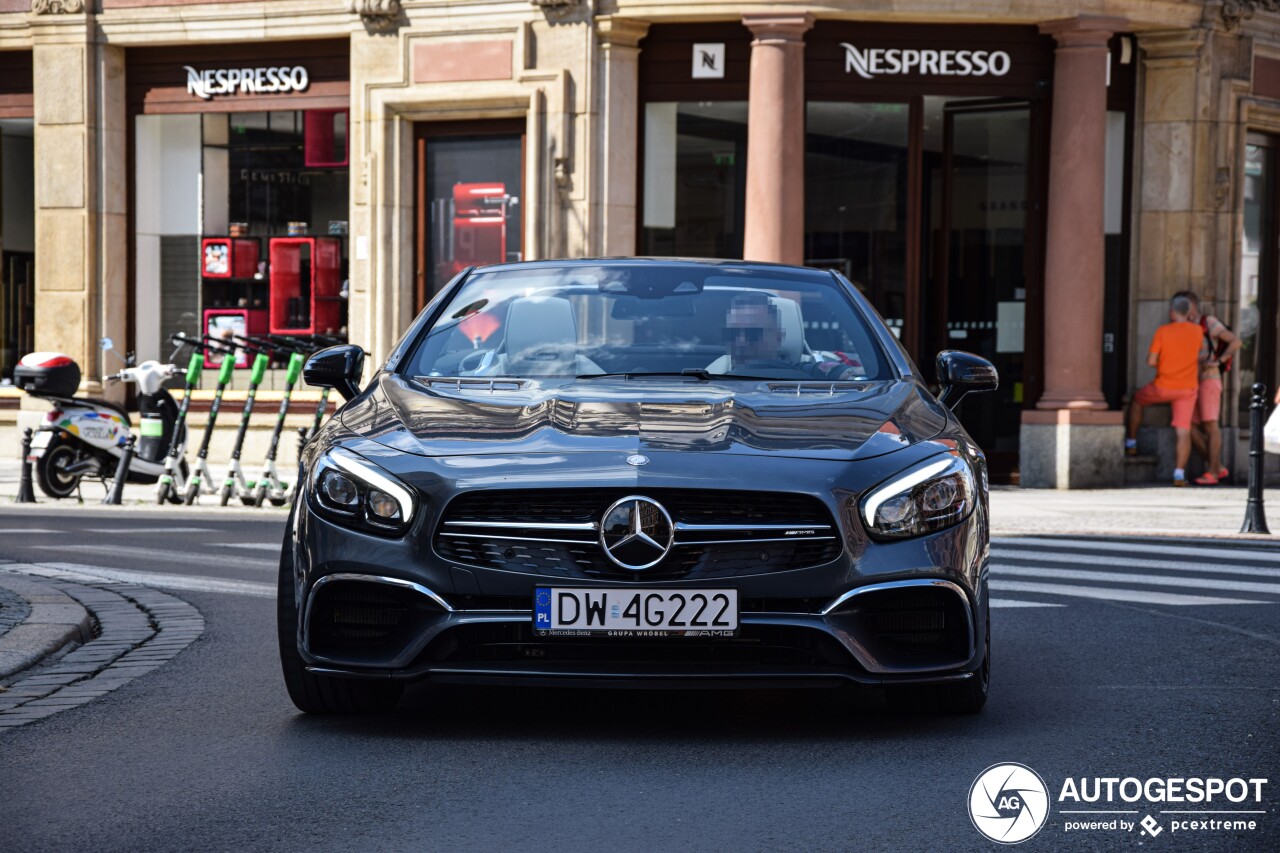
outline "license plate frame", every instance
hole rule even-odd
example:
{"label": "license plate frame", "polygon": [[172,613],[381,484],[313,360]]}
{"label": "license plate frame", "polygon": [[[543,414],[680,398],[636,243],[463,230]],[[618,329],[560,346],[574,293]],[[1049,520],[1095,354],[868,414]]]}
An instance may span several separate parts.
{"label": "license plate frame", "polygon": [[537,636],[642,637],[735,637],[740,627],[737,590],[724,588],[705,589],[597,587],[593,588],[540,586],[535,589],[533,604],[533,626]]}

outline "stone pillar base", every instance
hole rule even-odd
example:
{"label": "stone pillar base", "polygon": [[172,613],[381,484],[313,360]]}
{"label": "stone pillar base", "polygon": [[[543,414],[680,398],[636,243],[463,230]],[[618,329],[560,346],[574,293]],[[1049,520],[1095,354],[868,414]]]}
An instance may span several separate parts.
{"label": "stone pillar base", "polygon": [[1122,412],[1057,410],[1057,411],[1024,411],[1020,433],[1020,485],[1029,488],[1081,489],[1086,488],[1116,488],[1124,485],[1124,429]]}

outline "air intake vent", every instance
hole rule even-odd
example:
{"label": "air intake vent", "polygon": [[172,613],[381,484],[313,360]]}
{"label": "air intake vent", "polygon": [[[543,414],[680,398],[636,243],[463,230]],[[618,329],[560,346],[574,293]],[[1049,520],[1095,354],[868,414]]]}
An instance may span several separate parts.
{"label": "air intake vent", "polygon": [[441,377],[414,377],[415,381],[427,387],[469,392],[492,393],[524,390],[528,383],[522,380],[509,378],[495,379],[449,378]]}
{"label": "air intake vent", "polygon": [[863,382],[802,382],[770,383],[766,386],[770,392],[798,396],[833,396],[840,393],[865,391],[869,386]]}

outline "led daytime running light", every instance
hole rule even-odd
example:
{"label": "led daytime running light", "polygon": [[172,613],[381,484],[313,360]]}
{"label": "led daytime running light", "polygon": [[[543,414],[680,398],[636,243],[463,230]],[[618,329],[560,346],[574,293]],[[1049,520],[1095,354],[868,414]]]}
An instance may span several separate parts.
{"label": "led daytime running light", "polygon": [[941,473],[953,464],[954,459],[949,457],[909,472],[905,475],[879,488],[866,499],[863,504],[864,521],[869,528],[875,528],[876,512],[883,503],[889,499],[903,493]]}
{"label": "led daytime running light", "polygon": [[336,448],[329,453],[328,457],[336,467],[392,497],[399,506],[402,521],[409,521],[413,516],[413,500],[411,495],[405,488],[372,465],[351,452],[341,448]]}

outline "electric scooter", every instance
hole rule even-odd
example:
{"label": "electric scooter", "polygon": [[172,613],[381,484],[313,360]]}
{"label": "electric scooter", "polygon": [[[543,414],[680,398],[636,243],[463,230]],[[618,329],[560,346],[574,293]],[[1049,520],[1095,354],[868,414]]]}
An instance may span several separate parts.
{"label": "electric scooter", "polygon": [[217,383],[196,461],[196,468],[187,484],[182,496],[182,502],[187,505],[192,505],[200,493],[202,483],[212,483],[212,475],[207,462],[208,452],[224,393],[233,376],[238,354],[235,347],[228,347],[221,342],[206,335],[201,340],[202,344],[214,352],[222,353]]}
{"label": "electric scooter", "polygon": [[[131,435],[130,414],[122,407],[109,401],[75,396],[82,375],[78,364],[64,353],[38,352],[24,356],[14,370],[14,383],[32,396],[49,401],[52,407],[36,431],[28,458],[34,463],[37,483],[44,494],[57,500],[73,495],[84,477],[100,479],[105,486],[112,477]],[[117,373],[104,377],[103,381],[135,382],[139,389],[139,408],[144,427],[126,481],[143,484],[154,484],[164,471],[164,457],[178,430],[185,428],[177,422],[178,405],[163,385],[169,379],[184,372],[179,367],[150,360],[136,366],[132,354],[122,358],[126,367]],[[111,338],[100,339],[102,351],[115,353]]]}
{"label": "electric scooter", "polygon": [[250,382],[231,456],[219,495],[220,506],[227,506],[233,493],[238,493],[243,504],[250,504],[252,500],[250,491],[252,484],[246,482],[240,462],[240,458],[255,400],[257,390],[264,378],[270,359],[269,350],[260,346],[256,342],[237,336],[232,336],[237,344],[255,354],[250,376]]}
{"label": "electric scooter", "polygon": [[[163,505],[166,501],[181,503],[180,491],[184,488],[189,471],[185,458],[187,435],[186,420],[194,391],[201,379],[205,347],[198,342],[177,334],[170,337],[170,342],[177,344],[179,350],[185,346],[194,345],[185,373],[184,395],[176,416],[176,422],[164,460],[164,468],[157,485],[157,504]],[[140,427],[143,438],[163,438],[163,428],[159,418],[142,418]]]}
{"label": "electric scooter", "polygon": [[260,508],[265,500],[269,500],[273,506],[283,506],[288,500],[287,485],[280,478],[275,464],[281,435],[290,404],[290,399],[295,385],[300,377],[305,359],[303,353],[296,350],[290,353],[286,374],[286,384],[271,437],[268,451],[262,472],[256,483],[252,484],[253,490],[252,504]]}

